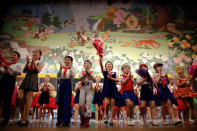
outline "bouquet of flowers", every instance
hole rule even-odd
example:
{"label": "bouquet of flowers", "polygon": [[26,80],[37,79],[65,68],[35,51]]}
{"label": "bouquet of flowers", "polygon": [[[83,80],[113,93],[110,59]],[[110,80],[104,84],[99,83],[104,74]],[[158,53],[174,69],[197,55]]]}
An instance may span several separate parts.
{"label": "bouquet of flowers", "polygon": [[103,49],[104,41],[103,43],[102,39],[98,38],[93,38],[95,39],[91,39],[93,40],[93,44],[95,48],[97,51],[97,55],[100,55],[98,56],[103,57],[104,54]]}

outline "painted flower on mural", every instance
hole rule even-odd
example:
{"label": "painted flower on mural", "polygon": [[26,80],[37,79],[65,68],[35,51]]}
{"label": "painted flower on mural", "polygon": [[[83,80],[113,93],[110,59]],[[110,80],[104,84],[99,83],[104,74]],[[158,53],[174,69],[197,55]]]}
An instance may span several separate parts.
{"label": "painted flower on mural", "polygon": [[157,54],[156,57],[157,59],[161,59],[161,55]]}
{"label": "painted flower on mural", "polygon": [[197,54],[192,54],[192,57],[193,59],[197,57]]}
{"label": "painted flower on mural", "polygon": [[175,43],[171,42],[168,42],[168,47],[174,47],[173,44]]}
{"label": "painted flower on mural", "polygon": [[62,54],[64,57],[67,53],[67,51],[63,51]]}
{"label": "painted flower on mural", "polygon": [[178,56],[181,60],[185,58],[186,57],[184,53],[180,53]]}
{"label": "painted flower on mural", "polygon": [[184,37],[188,40],[191,40],[191,36],[188,34]]}
{"label": "painted flower on mural", "polygon": [[165,56],[162,56],[162,61],[167,61],[169,59]]}
{"label": "painted flower on mural", "polygon": [[183,60],[179,57],[175,57],[174,59],[173,57],[173,61],[177,64],[180,64],[182,61]]}
{"label": "painted flower on mural", "polygon": [[177,37],[173,37],[173,41],[175,42],[179,42],[179,38]]}
{"label": "painted flower on mural", "polygon": [[[176,37],[172,34],[170,34],[166,35],[167,40],[169,40],[168,47],[171,52],[171,55],[170,53],[169,57],[173,63],[172,64],[173,67],[175,67],[181,63],[185,64],[186,67],[190,65],[193,59],[196,57],[197,47],[196,42],[197,44],[197,32],[193,30],[188,30],[190,31],[182,31],[182,35],[176,36]],[[173,53],[174,52],[176,53]]]}
{"label": "painted flower on mural", "polygon": [[185,62],[189,63],[193,60],[189,57],[186,57],[184,58]]}
{"label": "painted flower on mural", "polygon": [[197,52],[197,45],[196,45],[192,47],[192,50],[196,52]]}

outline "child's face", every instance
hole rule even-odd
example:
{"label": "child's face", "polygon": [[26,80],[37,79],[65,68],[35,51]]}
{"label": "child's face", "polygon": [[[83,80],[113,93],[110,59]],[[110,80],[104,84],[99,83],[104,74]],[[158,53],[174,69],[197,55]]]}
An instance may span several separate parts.
{"label": "child's face", "polygon": [[65,58],[64,63],[67,67],[71,66],[72,62],[70,58]]}
{"label": "child's face", "polygon": [[109,61],[107,64],[106,62],[106,69],[108,70],[112,70],[112,65]]}
{"label": "child's face", "polygon": [[32,56],[32,57],[34,60],[38,60],[40,57],[41,56],[39,50],[34,50]]}
{"label": "child's face", "polygon": [[158,73],[162,73],[162,66],[158,66],[157,65],[156,70]]}
{"label": "child's face", "polygon": [[99,76],[96,76],[96,82],[99,83],[101,79]]}
{"label": "child's face", "polygon": [[178,70],[178,74],[184,74],[184,68],[179,68]]}
{"label": "child's face", "polygon": [[51,86],[51,91],[54,91],[55,89],[55,87],[53,86]]}
{"label": "child's face", "polygon": [[45,76],[45,82],[49,83],[48,82],[50,81],[50,77],[49,76]]}
{"label": "child's face", "polygon": [[123,71],[126,75],[127,74],[130,72],[130,69],[127,65],[126,67],[124,67]]}
{"label": "child's face", "polygon": [[19,57],[18,56],[14,51],[11,56],[11,61],[18,61]]}
{"label": "child's face", "polygon": [[84,63],[84,66],[86,70],[88,70],[92,67],[91,63],[87,61],[87,62]]}
{"label": "child's face", "polygon": [[147,70],[148,70],[148,68],[144,66],[142,66],[142,69]]}

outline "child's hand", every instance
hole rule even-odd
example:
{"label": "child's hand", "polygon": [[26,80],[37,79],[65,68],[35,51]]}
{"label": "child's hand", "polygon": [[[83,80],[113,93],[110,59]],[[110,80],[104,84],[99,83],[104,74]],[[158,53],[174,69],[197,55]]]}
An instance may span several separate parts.
{"label": "child's hand", "polygon": [[108,73],[107,78],[111,79],[113,77],[111,76],[113,75],[109,74]]}
{"label": "child's hand", "polygon": [[29,62],[30,64],[30,59],[28,55],[27,55],[26,59],[28,64]]}

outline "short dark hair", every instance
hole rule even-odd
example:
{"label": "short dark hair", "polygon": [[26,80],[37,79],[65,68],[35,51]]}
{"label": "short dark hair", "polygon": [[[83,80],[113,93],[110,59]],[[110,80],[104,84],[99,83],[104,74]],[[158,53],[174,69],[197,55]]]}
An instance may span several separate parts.
{"label": "short dark hair", "polygon": [[105,64],[105,68],[106,68],[106,64],[109,63],[111,63],[112,64],[112,68],[113,70],[113,63],[111,61],[107,61]]}
{"label": "short dark hair", "polygon": [[20,53],[16,51],[13,51],[13,53],[16,53],[20,59]]}
{"label": "short dark hair", "polygon": [[71,61],[72,62],[73,62],[73,58],[71,56],[67,56],[63,59],[69,58]]}
{"label": "short dark hair", "polygon": [[43,51],[39,50],[40,55],[42,56],[42,52]]}
{"label": "short dark hair", "polygon": [[44,77],[49,76],[47,77],[51,78],[50,75],[44,75],[46,76]]}
{"label": "short dark hair", "polygon": [[92,66],[92,62],[89,60],[85,60],[84,64],[84,66],[86,62],[89,62]]}

